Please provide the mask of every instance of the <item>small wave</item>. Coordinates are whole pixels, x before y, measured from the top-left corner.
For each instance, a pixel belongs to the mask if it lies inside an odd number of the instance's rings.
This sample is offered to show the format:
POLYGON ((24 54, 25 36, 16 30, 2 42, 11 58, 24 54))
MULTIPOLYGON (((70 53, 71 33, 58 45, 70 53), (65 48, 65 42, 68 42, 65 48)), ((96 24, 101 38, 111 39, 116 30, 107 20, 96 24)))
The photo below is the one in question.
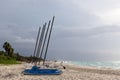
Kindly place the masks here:
POLYGON ((120 61, 115 61, 103 62, 104 61, 100 62, 96 61, 97 62, 93 61, 95 62, 91 62, 77 61, 67 61, 68 63, 80 66, 92 67, 105 68, 109 68, 120 69, 120 61))

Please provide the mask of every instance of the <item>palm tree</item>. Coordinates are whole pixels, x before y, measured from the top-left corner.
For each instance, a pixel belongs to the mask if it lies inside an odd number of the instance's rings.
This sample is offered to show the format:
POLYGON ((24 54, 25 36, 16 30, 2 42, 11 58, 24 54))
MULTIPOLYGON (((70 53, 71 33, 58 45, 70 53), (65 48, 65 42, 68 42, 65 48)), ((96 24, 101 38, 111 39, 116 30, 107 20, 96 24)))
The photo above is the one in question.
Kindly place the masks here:
POLYGON ((5 42, 3 45, 3 47, 5 50, 8 56, 12 57, 13 53, 14 53, 14 49, 12 47, 9 42, 5 42))

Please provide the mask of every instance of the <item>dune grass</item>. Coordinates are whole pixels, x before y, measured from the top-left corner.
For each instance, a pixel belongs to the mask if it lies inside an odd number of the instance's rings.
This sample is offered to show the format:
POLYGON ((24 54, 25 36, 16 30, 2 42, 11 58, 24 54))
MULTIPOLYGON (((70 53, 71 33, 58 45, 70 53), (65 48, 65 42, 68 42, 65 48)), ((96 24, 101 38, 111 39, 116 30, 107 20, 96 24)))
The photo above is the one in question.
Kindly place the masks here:
POLYGON ((20 62, 19 62, 14 58, 13 58, 6 56, 0 56, 0 64, 7 64, 5 65, 10 64, 20 64, 20 62))

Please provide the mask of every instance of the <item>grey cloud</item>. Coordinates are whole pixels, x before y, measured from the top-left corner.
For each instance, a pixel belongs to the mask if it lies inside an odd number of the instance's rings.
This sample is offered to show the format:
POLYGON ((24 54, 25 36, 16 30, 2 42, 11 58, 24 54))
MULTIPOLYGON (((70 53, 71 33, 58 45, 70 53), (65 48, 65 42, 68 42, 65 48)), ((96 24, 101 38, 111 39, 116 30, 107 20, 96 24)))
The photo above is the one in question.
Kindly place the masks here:
MULTIPOLYGON (((114 34, 120 31, 120 29, 118 25, 107 26, 109 25, 102 25, 101 27, 101 22, 99 19, 99 17, 91 13, 90 9, 89 11, 89 6, 93 5, 93 9, 100 7, 101 10, 101 4, 97 6, 97 7, 91 3, 95 1, 86 1, 88 2, 80 1, 76 0, 77 3, 82 2, 79 4, 83 4, 83 5, 77 5, 74 1, 68 0, 67 1, 63 0, 44 0, 46 1, 40 0, 3 0, 5 1, 0 1, 0 40, 0 48, 2 46, 5 41, 9 41, 13 46, 14 47, 16 52, 19 52, 25 55, 31 55, 33 52, 35 44, 35 41, 38 29, 38 26, 41 26, 47 21, 54 15, 56 16, 53 30, 50 42, 50 44, 47 58, 52 58, 54 57, 59 58, 70 59, 85 60, 100 59, 98 60, 103 59, 104 53, 107 54, 104 56, 108 57, 106 56, 110 53, 112 57, 114 52, 119 55, 119 42, 120 38, 114 34), (84 4, 88 4, 89 5, 84 8, 84 4), (112 33, 113 35, 109 34, 112 33), (112 50, 114 51, 109 51, 112 50)), ((102 6, 103 10, 104 6, 102 6)), ((98 4, 99 3, 94 2, 98 4)))
POLYGON ((70 26, 74 25, 74 26, 78 25, 85 26, 90 26, 98 22, 99 21, 97 16, 94 15, 86 11, 80 6, 79 7, 69 1, 67 3, 64 1, 58 1, 54 0, 48 1, 50 0, 44 1, 41 0, 39 1, 34 0, 36 1, 29 0, 25 1, 24 0, 18 1, 13 0, 11 1, 5 2, 7 1, 1 2, 1 8, 2 8, 0 12, 1 12, 1 16, 2 16, 0 20, 0 21, 13 22, 21 26, 25 25, 26 27, 31 26, 38 26, 44 22, 51 18, 51 16, 55 15, 56 17, 56 21, 57 19, 56 24, 58 25, 62 25, 70 27, 70 26), (2 5, 2 4, 6 4, 7 5, 2 5), (96 21, 95 23, 93 22, 96 21))
POLYGON ((54 30, 52 37, 51 43, 49 51, 50 54, 47 55, 49 55, 48 58, 53 58, 57 56, 59 56, 59 58, 69 59, 86 60, 104 60, 117 60, 120 58, 115 56, 119 55, 119 52, 120 50, 118 48, 120 44, 120 39, 119 35, 115 36, 118 31, 119 33, 120 29, 119 26, 113 25, 115 26, 111 25, 113 26, 105 26, 93 28, 81 29, 72 30, 64 28, 63 30, 59 28, 59 29, 54 30), (98 37, 93 37, 96 36, 98 37), (54 56, 49 56, 52 55, 54 56))
POLYGON ((24 39, 20 37, 16 37, 16 38, 15 42, 24 43, 35 43, 35 40, 33 39, 28 39, 26 38, 24 39))
POLYGON ((61 27, 56 28, 55 26, 54 30, 53 35, 55 38, 67 38, 71 37, 72 38, 79 37, 83 38, 86 37, 90 37, 102 35, 113 33, 114 34, 120 31, 120 26, 118 25, 114 25, 110 26, 106 25, 107 26, 100 26, 92 28, 83 28, 79 27, 73 28, 75 27, 69 28, 59 28, 61 27))

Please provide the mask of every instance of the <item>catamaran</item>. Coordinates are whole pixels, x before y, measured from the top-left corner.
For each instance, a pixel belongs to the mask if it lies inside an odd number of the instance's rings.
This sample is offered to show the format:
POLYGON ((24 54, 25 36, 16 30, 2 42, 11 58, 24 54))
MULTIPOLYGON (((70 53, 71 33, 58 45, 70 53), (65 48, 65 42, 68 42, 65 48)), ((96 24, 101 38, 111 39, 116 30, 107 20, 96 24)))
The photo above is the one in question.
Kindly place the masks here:
POLYGON ((25 69, 22 73, 26 75, 59 75, 63 73, 62 70, 56 68, 52 68, 46 67, 48 68, 45 67, 46 65, 45 66, 46 57, 48 49, 48 47, 49 43, 52 30, 55 16, 53 16, 52 22, 52 24, 50 19, 48 25, 46 32, 45 34, 45 32, 46 24, 48 23, 45 23, 42 28, 41 35, 40 32, 41 27, 39 27, 39 29, 38 33, 35 47, 33 57, 37 57, 35 61, 34 59, 34 67, 33 65, 31 69, 25 69), (43 67, 39 67, 37 66, 38 58, 41 58, 39 59, 39 63, 40 65, 40 60, 42 57, 43 52, 45 45, 46 42, 45 54, 44 52, 45 56, 44 54, 43 65, 41 66, 44 66, 44 69, 43 67), (47 38, 48 41, 46 41, 47 38), (50 25, 51 23, 51 27, 50 25), (48 35, 48 39, 47 37, 48 35))

